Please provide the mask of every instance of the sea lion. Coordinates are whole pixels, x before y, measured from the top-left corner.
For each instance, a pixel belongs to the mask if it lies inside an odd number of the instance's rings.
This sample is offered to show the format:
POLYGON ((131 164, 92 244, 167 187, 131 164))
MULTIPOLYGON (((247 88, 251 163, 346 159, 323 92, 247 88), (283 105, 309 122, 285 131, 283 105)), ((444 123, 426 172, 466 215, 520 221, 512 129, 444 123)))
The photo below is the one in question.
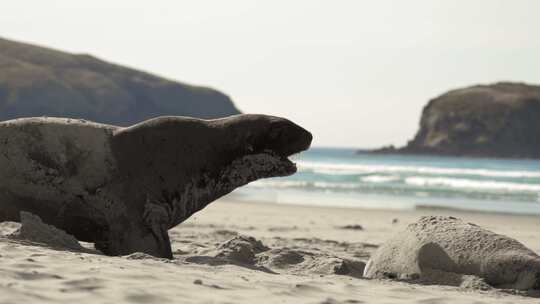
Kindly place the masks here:
POLYGON ((466 223, 459 219, 453 217, 439 216, 425 216, 415 223, 409 225, 404 232, 399 233, 384 244, 374 253, 368 262, 364 271, 364 277, 372 278, 419 279, 425 282, 435 278, 441 283, 440 279, 445 273, 452 274, 473 275, 481 278, 490 285, 495 287, 521 290, 540 289, 540 257, 534 252, 516 240, 503 235, 497 234, 470 223, 466 223), (434 270, 437 276, 431 275, 434 270))
POLYGON ((124 255, 139 251, 159 257, 173 258, 167 230, 177 225, 218 198, 256 179, 290 175, 296 172, 296 166, 287 157, 309 148, 312 138, 310 133, 287 119, 263 115, 237 115, 222 119, 206 120, 184 117, 159 117, 125 128, 68 118, 25 118, 0 122, 0 221, 19 221, 22 210, 39 216, 46 223, 55 226, 73 235, 81 241, 94 242, 96 248, 108 255, 124 255))

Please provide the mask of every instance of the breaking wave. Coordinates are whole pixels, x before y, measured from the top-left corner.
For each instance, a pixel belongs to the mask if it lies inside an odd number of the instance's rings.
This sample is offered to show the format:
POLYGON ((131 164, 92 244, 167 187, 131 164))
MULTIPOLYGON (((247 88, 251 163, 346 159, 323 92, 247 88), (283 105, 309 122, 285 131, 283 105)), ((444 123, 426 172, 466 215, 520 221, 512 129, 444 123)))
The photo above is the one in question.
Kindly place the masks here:
POLYGON ((322 163, 303 161, 297 161, 298 168, 303 171, 310 171, 316 173, 331 175, 346 175, 384 173, 403 173, 418 174, 441 175, 464 176, 500 177, 513 178, 540 178, 540 172, 504 170, 477 169, 467 168, 445 168, 437 167, 415 166, 389 165, 370 165, 356 164, 322 163))
POLYGON ((414 156, 403 157, 388 155, 381 156, 357 155, 351 150, 329 150, 312 151, 302 154, 296 159, 298 173, 290 177, 260 180, 249 185, 247 189, 259 189, 274 190, 280 194, 290 190, 297 194, 322 195, 326 197, 330 194, 345 194, 354 199, 362 200, 361 195, 381 195, 399 200, 410 198, 429 204, 434 199, 442 200, 451 199, 450 205, 460 201, 479 200, 485 202, 496 201, 500 204, 512 204, 512 202, 528 202, 538 206, 540 214, 540 161, 480 160, 445 157, 445 158, 414 156))

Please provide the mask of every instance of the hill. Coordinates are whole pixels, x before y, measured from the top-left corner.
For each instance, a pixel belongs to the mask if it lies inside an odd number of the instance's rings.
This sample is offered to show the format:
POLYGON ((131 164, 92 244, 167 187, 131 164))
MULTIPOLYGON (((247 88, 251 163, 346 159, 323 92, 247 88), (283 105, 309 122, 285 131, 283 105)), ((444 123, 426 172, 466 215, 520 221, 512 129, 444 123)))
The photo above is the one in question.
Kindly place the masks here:
POLYGON ((119 125, 129 125, 152 117, 164 115, 178 115, 205 118, 216 118, 239 113, 229 97, 213 89, 189 85, 165 79, 148 73, 106 62, 87 54, 72 54, 47 48, 0 38, 0 120, 34 116, 55 116, 87 119, 98 122, 119 125))

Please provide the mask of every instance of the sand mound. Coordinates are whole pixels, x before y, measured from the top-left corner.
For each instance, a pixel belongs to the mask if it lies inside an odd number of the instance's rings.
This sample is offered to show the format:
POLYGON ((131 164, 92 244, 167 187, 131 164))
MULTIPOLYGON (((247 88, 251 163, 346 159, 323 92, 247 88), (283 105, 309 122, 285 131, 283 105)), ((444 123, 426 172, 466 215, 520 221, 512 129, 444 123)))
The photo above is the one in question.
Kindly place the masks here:
POLYGON ((10 235, 9 237, 13 239, 25 240, 46 245, 51 247, 81 251, 86 251, 85 247, 82 247, 76 238, 69 234, 51 225, 44 223, 39 216, 24 211, 20 213, 21 223, 21 227, 10 235))
MULTIPOLYGON (((333 254, 322 249, 316 250, 302 250, 278 246, 272 248, 266 245, 261 241, 250 236, 238 235, 218 245, 215 249, 211 249, 207 252, 210 256, 192 256, 184 257, 185 261, 190 262, 214 265, 232 264, 266 272, 303 275, 310 275, 314 274, 325 275, 347 275, 355 277, 361 277, 365 263, 349 258, 338 257, 333 254)), ((279 243, 294 243, 294 240, 286 241, 281 238, 279 243)), ((310 242, 317 244, 318 240, 312 240, 310 242)))
POLYGON ((237 236, 222 244, 217 248, 218 252, 215 256, 219 258, 222 258, 244 264, 255 264, 255 255, 262 252, 269 250, 262 242, 252 237, 248 236, 240 235, 242 236, 237 236))
POLYGON ((269 251, 264 255, 259 258, 259 262, 267 265, 272 268, 284 269, 293 265, 301 263, 305 260, 304 253, 286 248, 276 248, 278 249, 273 249, 269 251))
POLYGON ((7 221, 9 222, 0 222, 0 236, 5 237, 6 237, 12 234, 16 231, 20 229, 21 225, 20 223, 15 222, 11 222, 7 221))
POLYGON ((145 260, 158 261, 162 262, 169 263, 172 261, 170 260, 165 258, 161 258, 155 257, 151 255, 144 253, 140 252, 136 252, 125 256, 123 257, 130 260, 145 260))
POLYGON ((364 262, 346 259, 334 257, 329 257, 325 258, 320 258, 317 262, 319 263, 314 263, 316 266, 316 273, 327 274, 346 275, 358 278, 362 277, 365 266, 364 262))

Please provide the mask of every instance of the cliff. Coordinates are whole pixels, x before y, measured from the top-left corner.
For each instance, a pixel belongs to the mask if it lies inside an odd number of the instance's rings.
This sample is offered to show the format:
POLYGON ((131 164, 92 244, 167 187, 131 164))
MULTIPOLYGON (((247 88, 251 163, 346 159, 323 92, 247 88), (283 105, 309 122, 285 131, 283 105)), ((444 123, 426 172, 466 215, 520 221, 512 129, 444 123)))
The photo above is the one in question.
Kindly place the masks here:
POLYGON ((188 85, 172 81, 144 72, 109 63, 86 54, 72 54, 33 45, 0 39, 0 120, 34 116, 56 116, 88 119, 98 122, 119 125, 129 125, 152 117, 164 115, 178 115, 205 118, 216 118, 240 113, 227 95, 212 89, 188 85))
POLYGON ((414 138, 403 148, 383 148, 378 152, 387 153, 400 153, 431 154, 461 156, 509 158, 540 158, 540 87, 521 83, 511 83, 505 82, 491 85, 479 85, 451 91, 429 101, 423 110, 419 130, 414 138))

